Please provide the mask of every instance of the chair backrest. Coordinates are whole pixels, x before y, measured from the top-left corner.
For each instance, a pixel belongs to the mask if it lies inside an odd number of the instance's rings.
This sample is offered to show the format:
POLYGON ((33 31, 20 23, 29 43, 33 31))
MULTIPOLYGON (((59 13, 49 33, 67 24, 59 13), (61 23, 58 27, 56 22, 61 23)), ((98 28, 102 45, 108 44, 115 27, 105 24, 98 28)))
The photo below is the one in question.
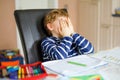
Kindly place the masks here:
MULTIPOLYGON (((15 10, 14 14, 15 16, 15 18, 17 25, 19 31, 20 37, 22 44, 23 49, 26 63, 32 63, 38 61, 43 61, 41 47, 40 48, 41 41, 44 37, 48 36, 43 26, 44 26, 43 22, 44 16, 50 11, 54 9, 29 9, 27 10, 15 10)), ((66 9, 63 10, 67 11, 66 9)))
POLYGON ((22 44, 23 49, 26 63, 32 63, 38 61, 43 61, 42 56, 41 48, 40 47, 40 43, 41 39, 42 39, 47 36, 47 35, 43 27, 43 19, 46 13, 47 13, 51 10, 53 9, 30 9, 28 10, 15 10, 15 13, 14 11, 15 18, 17 25, 19 31, 20 37, 22 44))

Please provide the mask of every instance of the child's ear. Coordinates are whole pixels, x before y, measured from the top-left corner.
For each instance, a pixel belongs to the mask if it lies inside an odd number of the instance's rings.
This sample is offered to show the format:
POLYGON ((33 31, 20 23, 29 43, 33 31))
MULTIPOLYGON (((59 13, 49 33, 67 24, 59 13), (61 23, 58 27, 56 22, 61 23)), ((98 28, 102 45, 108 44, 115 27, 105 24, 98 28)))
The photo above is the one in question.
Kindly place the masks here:
POLYGON ((49 24, 48 22, 47 27, 51 32, 53 29, 53 28, 50 22, 49 24))

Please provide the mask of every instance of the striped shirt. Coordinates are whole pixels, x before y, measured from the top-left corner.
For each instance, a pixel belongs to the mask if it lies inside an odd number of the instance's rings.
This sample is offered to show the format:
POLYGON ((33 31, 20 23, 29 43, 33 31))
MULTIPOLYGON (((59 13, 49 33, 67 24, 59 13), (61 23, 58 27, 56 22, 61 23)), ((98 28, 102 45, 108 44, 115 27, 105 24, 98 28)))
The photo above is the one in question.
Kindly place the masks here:
POLYGON ((46 61, 55 60, 67 58, 79 55, 93 53, 94 51, 94 49, 92 45, 89 41, 79 34, 76 33, 71 36, 67 36, 63 38, 60 39, 55 37, 48 37, 44 39, 43 40, 41 44, 41 46, 43 53, 43 60, 46 61))

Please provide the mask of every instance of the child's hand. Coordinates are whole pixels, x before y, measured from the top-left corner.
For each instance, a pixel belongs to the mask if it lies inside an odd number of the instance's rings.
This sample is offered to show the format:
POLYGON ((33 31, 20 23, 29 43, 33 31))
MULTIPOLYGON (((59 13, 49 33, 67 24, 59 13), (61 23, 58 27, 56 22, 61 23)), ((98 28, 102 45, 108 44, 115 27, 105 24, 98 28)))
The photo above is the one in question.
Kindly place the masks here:
POLYGON ((69 36, 71 35, 71 29, 70 29, 68 21, 66 20, 60 19, 62 20, 59 20, 60 27, 59 28, 59 32, 62 37, 69 36))

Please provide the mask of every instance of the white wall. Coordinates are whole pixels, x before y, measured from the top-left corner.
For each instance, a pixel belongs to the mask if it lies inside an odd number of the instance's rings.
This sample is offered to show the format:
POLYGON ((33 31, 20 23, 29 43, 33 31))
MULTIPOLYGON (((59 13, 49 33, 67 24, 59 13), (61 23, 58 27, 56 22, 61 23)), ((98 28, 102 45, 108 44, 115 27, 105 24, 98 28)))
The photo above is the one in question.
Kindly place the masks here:
POLYGON ((38 9, 51 8, 57 8, 58 6, 58 0, 16 0, 16 9, 38 9))

